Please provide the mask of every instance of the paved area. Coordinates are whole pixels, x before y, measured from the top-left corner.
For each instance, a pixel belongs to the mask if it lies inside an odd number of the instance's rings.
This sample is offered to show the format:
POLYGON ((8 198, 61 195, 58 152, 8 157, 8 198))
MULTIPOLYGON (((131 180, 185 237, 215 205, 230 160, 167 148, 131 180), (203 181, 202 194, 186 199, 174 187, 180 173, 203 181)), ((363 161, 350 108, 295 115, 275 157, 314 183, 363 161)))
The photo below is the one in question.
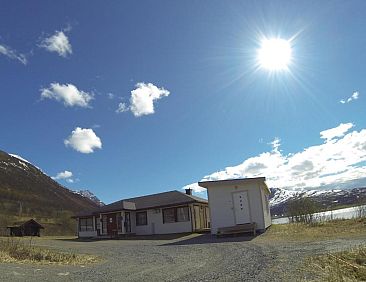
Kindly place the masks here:
POLYGON ((193 234, 181 237, 174 237, 152 238, 141 240, 108 240, 84 242, 64 239, 36 239, 35 244, 49 248, 71 252, 97 255, 103 259, 98 264, 75 266, 45 265, 37 264, 0 264, 0 281, 295 281, 300 279, 302 274, 297 270, 304 257, 333 250, 339 250, 353 246, 357 246, 365 242, 364 238, 348 240, 342 239, 309 243, 266 242, 259 237, 253 239, 252 237, 215 238, 208 234, 193 234))

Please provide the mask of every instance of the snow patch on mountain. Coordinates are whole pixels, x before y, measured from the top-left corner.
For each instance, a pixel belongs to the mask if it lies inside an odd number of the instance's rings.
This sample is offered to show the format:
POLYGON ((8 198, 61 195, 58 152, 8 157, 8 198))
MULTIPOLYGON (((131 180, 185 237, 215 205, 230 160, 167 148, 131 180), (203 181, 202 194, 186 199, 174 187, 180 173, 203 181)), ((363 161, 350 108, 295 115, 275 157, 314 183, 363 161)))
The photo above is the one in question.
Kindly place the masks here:
POLYGON ((20 156, 15 154, 11 154, 9 153, 10 156, 15 158, 18 159, 19 163, 25 167, 25 168, 29 169, 29 167, 24 163, 27 163, 33 166, 39 170, 43 173, 44 173, 41 169, 29 161, 24 158, 20 156))
POLYGON ((330 195, 335 195, 345 193, 345 190, 336 189, 328 190, 289 190, 278 188, 271 188, 271 190, 270 205, 273 207, 284 203, 290 200, 298 198, 307 197, 318 197, 330 195))
POLYGON ((105 205, 95 194, 88 190, 78 190, 76 191, 71 191, 74 193, 82 196, 89 199, 94 202, 100 206, 104 206, 105 205))

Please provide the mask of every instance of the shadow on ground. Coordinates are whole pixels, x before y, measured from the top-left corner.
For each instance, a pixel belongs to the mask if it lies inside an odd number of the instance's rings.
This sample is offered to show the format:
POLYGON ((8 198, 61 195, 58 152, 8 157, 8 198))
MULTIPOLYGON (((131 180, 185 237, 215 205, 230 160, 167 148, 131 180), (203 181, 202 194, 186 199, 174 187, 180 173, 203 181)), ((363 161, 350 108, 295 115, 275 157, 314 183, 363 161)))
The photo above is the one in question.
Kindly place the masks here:
POLYGON ((255 238, 255 236, 241 235, 230 236, 222 237, 219 238, 213 235, 209 234, 200 234, 200 235, 193 237, 188 238, 183 240, 177 241, 170 243, 162 244, 162 246, 169 246, 186 245, 205 244, 209 244, 233 242, 239 242, 250 241, 255 238))
POLYGON ((192 233, 180 233, 178 234, 172 234, 152 235, 134 235, 115 237, 94 238, 58 238, 54 240, 56 240, 70 242, 89 242, 105 240, 137 240, 135 241, 144 240, 158 241, 161 240, 174 240, 179 239, 191 234, 192 233))

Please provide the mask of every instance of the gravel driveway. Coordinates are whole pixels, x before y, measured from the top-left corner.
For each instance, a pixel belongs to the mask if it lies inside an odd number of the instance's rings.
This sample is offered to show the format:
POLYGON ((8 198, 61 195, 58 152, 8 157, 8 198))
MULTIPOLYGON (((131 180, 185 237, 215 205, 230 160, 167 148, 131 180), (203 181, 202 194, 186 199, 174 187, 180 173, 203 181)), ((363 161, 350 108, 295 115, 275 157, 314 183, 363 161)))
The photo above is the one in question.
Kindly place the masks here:
POLYGON ((81 266, 69 266, 30 264, 0 264, 0 281, 214 281, 295 281, 300 278, 300 274, 297 270, 305 256, 312 255, 359 245, 366 242, 363 238, 350 240, 346 239, 341 239, 309 243, 268 242, 261 240, 261 236, 254 238, 242 236, 243 237, 223 238, 217 239, 207 234, 193 234, 175 238, 151 238, 143 240, 109 240, 85 242, 74 240, 36 239, 34 244, 50 248, 79 253, 99 255, 103 260, 97 264, 81 266))

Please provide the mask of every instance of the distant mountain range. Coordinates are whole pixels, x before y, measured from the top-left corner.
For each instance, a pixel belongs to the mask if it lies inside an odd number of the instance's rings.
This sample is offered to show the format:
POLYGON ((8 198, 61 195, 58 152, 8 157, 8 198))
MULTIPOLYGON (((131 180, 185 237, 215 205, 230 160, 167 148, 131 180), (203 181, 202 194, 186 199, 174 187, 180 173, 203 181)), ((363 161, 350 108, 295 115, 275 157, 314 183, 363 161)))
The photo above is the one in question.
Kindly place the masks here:
POLYGON ((33 217, 51 217, 56 218, 61 214, 70 213, 70 214, 98 207, 101 203, 99 199, 89 191, 82 191, 74 192, 64 187, 48 176, 35 166, 21 157, 15 155, 11 155, 3 151, 0 151, 0 216, 8 215, 22 217, 26 216, 33 217))
POLYGON ((359 188, 340 190, 341 189, 333 190, 307 190, 295 191, 278 188, 270 188, 271 193, 270 196, 270 202, 271 212, 272 216, 280 216, 285 214, 286 210, 287 204, 291 201, 302 198, 309 198, 313 200, 319 204, 323 209, 331 209, 336 208, 342 206, 347 206, 361 204, 361 203, 366 204, 366 188, 359 188))
MULTIPOLYGON (((50 217, 57 218, 64 212, 74 213, 95 208, 104 205, 90 190, 86 190, 73 191, 61 185, 43 172, 42 170, 21 157, 16 155, 11 155, 0 150, 0 226, 1 224, 1 216, 8 215, 15 216, 50 217)), ((366 188, 360 188, 345 190, 308 190, 294 191, 278 188, 271 188, 270 200, 271 212, 272 216, 280 216, 286 214, 286 206, 291 200, 308 197, 320 204, 322 208, 326 209, 349 205, 354 205, 362 203, 366 203, 366 188)))

